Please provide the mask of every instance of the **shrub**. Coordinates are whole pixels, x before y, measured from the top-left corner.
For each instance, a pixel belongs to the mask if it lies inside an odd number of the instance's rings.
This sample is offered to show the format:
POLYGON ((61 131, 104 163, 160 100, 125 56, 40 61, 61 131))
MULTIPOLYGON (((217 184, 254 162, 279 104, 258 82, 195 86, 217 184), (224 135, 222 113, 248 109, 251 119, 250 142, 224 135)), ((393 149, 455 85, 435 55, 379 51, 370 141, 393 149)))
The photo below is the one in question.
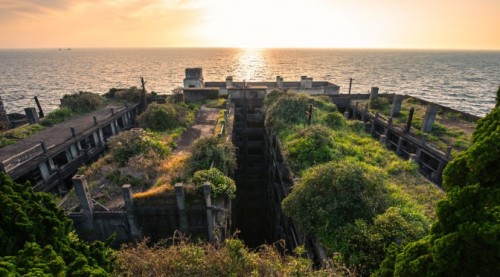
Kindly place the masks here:
POLYGON ((207 170, 202 170, 195 172, 192 180, 195 185, 196 189, 202 191, 204 187, 202 187, 205 182, 210 182, 211 186, 211 191, 214 198, 218 196, 226 195, 230 198, 235 198, 236 186, 234 180, 224 175, 221 171, 216 168, 212 168, 207 170))
POLYGON ((322 118, 326 125, 331 128, 335 130, 343 129, 347 124, 345 118, 338 112, 330 112, 325 114, 322 118))
POLYGON ((104 96, 108 98, 111 98, 124 100, 128 102, 137 103, 141 101, 141 99, 142 89, 138 88, 136 86, 126 89, 111 88, 108 93, 107 92, 104 96))
POLYGON ((212 162, 214 163, 214 167, 226 174, 235 169, 237 164, 236 161, 236 149, 232 143, 210 136, 208 137, 197 139, 191 146, 191 156, 188 161, 190 172, 194 172, 198 170, 209 169, 212 162))
POLYGON ((116 163, 117 162, 123 166, 127 163, 130 158, 142 154, 146 154, 151 151, 159 155, 159 158, 165 158, 170 152, 170 148, 162 141, 154 137, 154 135, 141 129, 132 129, 132 130, 120 133, 110 139, 108 143, 111 155, 116 163))
POLYGON ((386 209, 387 203, 383 185, 379 170, 359 162, 346 161, 342 163, 331 162, 313 167, 306 171, 299 183, 294 186, 291 193, 283 200, 282 205, 285 213, 294 218, 304 231, 309 234, 320 234, 324 232, 331 233, 331 230, 341 227, 348 223, 352 223, 357 219, 369 220, 376 215, 381 213, 386 209))
POLYGON ((390 103, 388 99, 383 97, 379 97, 381 96, 369 100, 369 106, 371 109, 380 110, 386 110, 390 107, 390 103))
POLYGON ((284 151, 288 162, 294 171, 298 173, 305 169, 314 165, 327 162, 333 159, 337 151, 334 147, 330 132, 326 127, 320 126, 309 126, 291 135, 284 144, 284 151))
POLYGON ((43 118, 40 120, 40 124, 44 126, 52 126, 56 124, 61 123, 72 117, 75 113, 70 109, 66 107, 64 107, 53 111, 49 113, 43 118))
POLYGON ((0 275, 5 276, 106 276, 112 269, 113 253, 102 241, 88 244, 80 240, 74 233, 71 220, 67 218, 62 210, 58 208, 49 195, 44 193, 34 193, 29 184, 18 184, 13 182, 4 174, 0 172, 0 233, 0 275))
POLYGON ((173 103, 160 104, 154 103, 149 105, 146 111, 141 114, 138 118, 139 125, 143 128, 152 130, 153 131, 163 132, 164 131, 172 130, 178 127, 186 127, 194 122, 194 111, 189 109, 189 106, 184 103, 172 104, 173 103))
POLYGON ((61 108, 67 108, 76 114, 85 113, 96 110, 101 107, 104 103, 103 97, 95 93, 79 91, 81 92, 74 94, 65 94, 61 100, 61 108))
POLYGON ((44 127, 38 124, 34 124, 32 125, 25 125, 0 133, 0 148, 16 143, 17 141, 28 137, 40 131, 45 129, 44 127))

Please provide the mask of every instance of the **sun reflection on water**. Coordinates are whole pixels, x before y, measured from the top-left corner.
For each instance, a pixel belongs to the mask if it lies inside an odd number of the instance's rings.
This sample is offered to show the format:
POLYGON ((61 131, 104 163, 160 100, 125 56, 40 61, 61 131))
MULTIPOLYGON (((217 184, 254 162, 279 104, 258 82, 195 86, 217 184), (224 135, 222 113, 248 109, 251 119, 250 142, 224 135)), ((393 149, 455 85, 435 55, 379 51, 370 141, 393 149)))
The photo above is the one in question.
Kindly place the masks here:
POLYGON ((243 80, 250 81, 263 80, 264 76, 265 62, 263 55, 264 50, 257 48, 241 48, 238 57, 238 61, 235 72, 235 77, 239 79, 240 78, 243 80))

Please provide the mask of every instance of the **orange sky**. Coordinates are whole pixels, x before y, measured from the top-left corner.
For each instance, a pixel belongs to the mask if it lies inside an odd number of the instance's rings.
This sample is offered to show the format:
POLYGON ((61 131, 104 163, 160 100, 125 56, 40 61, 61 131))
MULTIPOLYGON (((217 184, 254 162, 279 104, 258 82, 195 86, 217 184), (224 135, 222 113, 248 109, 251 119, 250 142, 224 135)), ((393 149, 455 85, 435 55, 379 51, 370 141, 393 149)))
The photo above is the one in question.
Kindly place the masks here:
POLYGON ((281 0, 85 0, 0 0, 0 48, 119 47, 303 47, 326 48, 374 48, 489 49, 500 50, 500 0, 309 0, 305 1, 281 0))

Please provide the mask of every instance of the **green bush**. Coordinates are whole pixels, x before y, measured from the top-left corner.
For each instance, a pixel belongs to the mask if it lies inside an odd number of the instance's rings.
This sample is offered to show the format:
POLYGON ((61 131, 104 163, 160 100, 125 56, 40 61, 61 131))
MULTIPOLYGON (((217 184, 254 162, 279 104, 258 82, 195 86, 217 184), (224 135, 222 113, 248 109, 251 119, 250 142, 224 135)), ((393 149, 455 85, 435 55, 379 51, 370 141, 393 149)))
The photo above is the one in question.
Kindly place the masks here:
POLYGON ((160 158, 164 158, 169 155, 171 150, 164 142, 157 138, 152 134, 140 129, 132 129, 132 130, 120 133, 109 140, 108 144, 109 148, 109 152, 113 158, 113 160, 123 166, 127 163, 130 158, 142 154, 146 154, 151 151, 159 155, 160 158))
POLYGON ((75 115, 75 113, 70 109, 66 107, 65 107, 53 111, 49 113, 43 118, 40 120, 40 124, 44 126, 52 126, 56 124, 61 123, 65 121, 75 115))
POLYGON ((74 94, 65 94, 61 100, 61 108, 67 108, 76 114, 86 113, 92 111, 96 110, 104 105, 104 101, 103 97, 95 93, 79 91, 81 92, 74 94))
POLYGON ((317 164, 324 163, 334 159, 338 151, 334 146, 330 132, 326 127, 320 126, 309 126, 289 136, 284 144, 284 151, 288 162, 294 171, 298 173, 305 169, 317 164))
POLYGON ((33 193, 30 183, 22 185, 13 182, 1 172, 0 180, 0 238, 0 276, 107 276, 112 269, 113 255, 111 250, 103 242, 97 242, 90 244, 81 241, 74 233, 71 220, 67 218, 62 210, 58 208, 49 195, 44 193, 33 193))
POLYGON ((232 143, 212 136, 198 139, 191 144, 191 155, 188 161, 190 169, 188 170, 192 173, 199 170, 209 169, 212 162, 214 163, 214 167, 218 169, 225 174, 226 174, 235 169, 237 164, 236 159, 236 149, 232 143))
POLYGON ((443 173, 443 186, 447 192, 446 198, 439 202, 437 208, 438 221, 433 225, 430 235, 405 247, 397 254, 393 253, 387 256, 380 270, 380 274, 392 272, 398 276, 500 276, 499 250, 500 246, 500 189, 499 185, 500 175, 500 109, 498 101, 497 106, 484 118, 479 121, 476 130, 473 135, 473 145, 465 152, 460 153, 455 159, 448 164, 443 173))
POLYGON ((154 103, 149 105, 146 111, 141 114, 138 118, 139 125, 143 128, 148 129, 159 132, 167 131, 172 130, 178 127, 186 127, 194 122, 195 111, 190 109, 189 106, 184 103, 172 104, 173 103, 160 104, 154 103))
POLYGON ((207 170, 202 170, 195 172, 192 180, 197 190, 203 191, 203 184, 206 182, 210 182, 211 186, 211 191, 214 198, 218 196, 226 195, 230 198, 234 198, 236 191, 236 186, 234 180, 224 175, 221 171, 216 168, 212 168, 207 170))
POLYGON ((369 100, 369 105, 370 109, 381 110, 388 110, 390 107, 390 103, 388 99, 383 97, 379 97, 381 96, 369 100))
POLYGON ((337 130, 342 129, 347 125, 346 120, 339 112, 330 112, 325 114, 322 118, 322 119, 328 127, 337 130))
POLYGON ((380 170, 359 162, 351 161, 346 161, 341 163, 331 162, 313 167, 306 171, 299 183, 294 186, 291 193, 283 200, 282 205, 285 213, 294 218, 302 230, 309 234, 331 233, 332 229, 340 228, 348 223, 353 223, 357 219, 369 220, 378 214, 382 213, 387 207, 387 198, 384 194, 383 180, 380 176, 380 170))
POLYGON ((30 136, 36 133, 45 129, 44 127, 38 124, 33 124, 31 125, 25 125, 3 132, 0 133, 0 148, 16 143, 19 140, 21 140, 30 136))

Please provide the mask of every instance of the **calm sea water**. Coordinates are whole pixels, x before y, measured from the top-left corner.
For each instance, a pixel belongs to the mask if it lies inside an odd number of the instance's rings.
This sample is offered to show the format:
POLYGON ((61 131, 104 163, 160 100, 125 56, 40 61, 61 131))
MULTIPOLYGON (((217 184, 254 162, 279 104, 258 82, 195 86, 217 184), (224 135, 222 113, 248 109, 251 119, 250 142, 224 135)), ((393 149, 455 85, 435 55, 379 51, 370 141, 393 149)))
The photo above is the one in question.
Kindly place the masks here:
POLYGON ((341 86, 341 93, 347 93, 350 76, 354 78, 353 93, 367 92, 371 86, 378 86, 381 92, 409 94, 477 115, 484 115, 494 107, 497 88, 500 84, 500 52, 479 52, 378 50, 244 49, 217 49, 167 48, 163 49, 73 49, 69 51, 60 51, 56 49, 34 50, 0 50, 0 94, 9 112, 21 112, 25 106, 35 106, 33 96, 39 96, 43 107, 48 111, 58 107, 60 98, 65 94, 81 91, 104 93, 113 87, 124 87, 139 86, 141 75, 147 80, 147 89, 162 93, 168 93, 176 87, 181 86, 185 67, 203 67, 205 81, 224 81, 226 76, 232 75, 237 81, 274 80, 277 75, 284 76, 285 80, 299 80, 303 74, 318 80, 327 80, 341 86))

